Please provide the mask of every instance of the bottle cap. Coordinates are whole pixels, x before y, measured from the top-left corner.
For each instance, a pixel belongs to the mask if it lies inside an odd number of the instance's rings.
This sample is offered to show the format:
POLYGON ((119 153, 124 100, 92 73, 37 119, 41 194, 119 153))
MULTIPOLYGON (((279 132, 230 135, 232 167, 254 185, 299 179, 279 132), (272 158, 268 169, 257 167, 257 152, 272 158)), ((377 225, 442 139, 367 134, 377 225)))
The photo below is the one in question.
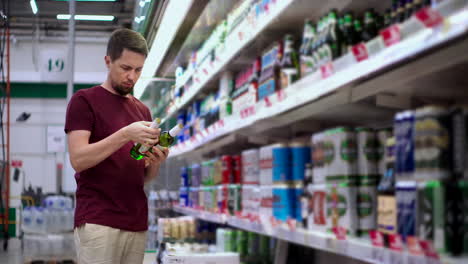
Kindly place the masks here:
POLYGON ((169 132, 169 136, 170 135, 173 137, 177 136, 181 131, 183 129, 183 125, 181 124, 177 124, 176 126, 172 128, 169 132))

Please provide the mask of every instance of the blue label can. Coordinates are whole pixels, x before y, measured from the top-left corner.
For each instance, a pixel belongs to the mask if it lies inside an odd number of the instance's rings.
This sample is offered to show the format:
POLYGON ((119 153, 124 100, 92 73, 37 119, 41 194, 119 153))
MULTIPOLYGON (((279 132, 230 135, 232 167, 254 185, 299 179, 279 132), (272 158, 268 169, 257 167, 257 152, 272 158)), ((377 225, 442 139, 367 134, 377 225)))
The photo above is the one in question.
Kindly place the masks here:
POLYGON ((190 186, 190 182, 188 168, 186 167, 182 167, 181 170, 181 186, 184 187, 188 187, 190 186))
POLYGON ((201 183, 201 168, 199 164, 193 164, 191 167, 191 186, 195 187, 199 187, 201 183))
POLYGON ((302 181, 304 180, 306 164, 311 162, 311 148, 305 145, 306 144, 296 143, 291 146, 292 164, 292 180, 296 182, 302 181))
POLYGON ((397 177, 404 178, 411 177, 415 169, 414 154, 414 131, 415 115, 413 111, 405 111, 405 112, 397 114, 395 120, 395 125, 396 149, 396 173, 397 177))
POLYGON ((181 189, 180 187, 179 200, 179 205, 184 207, 189 205, 189 189, 186 187, 182 187, 181 189))
POLYGON ((291 149, 285 145, 281 144, 273 149, 273 183, 283 183, 292 180, 292 174, 291 153, 291 149))
POLYGON ((302 211, 301 202, 301 198, 303 194, 303 185, 301 184, 297 184, 290 187, 290 199, 291 213, 290 218, 294 219, 301 223, 302 219, 302 214, 301 216, 302 211))
POLYGON ((400 182, 397 182, 396 187, 397 213, 397 218, 398 232, 402 237, 405 242, 407 236, 415 236, 416 232, 417 206, 416 202, 417 200, 417 186, 416 182, 408 181, 404 181, 400 182))
POLYGON ((273 215, 275 219, 282 221, 287 221, 289 216, 292 215, 291 204, 291 191, 289 186, 285 184, 279 184, 274 186, 273 191, 273 215))

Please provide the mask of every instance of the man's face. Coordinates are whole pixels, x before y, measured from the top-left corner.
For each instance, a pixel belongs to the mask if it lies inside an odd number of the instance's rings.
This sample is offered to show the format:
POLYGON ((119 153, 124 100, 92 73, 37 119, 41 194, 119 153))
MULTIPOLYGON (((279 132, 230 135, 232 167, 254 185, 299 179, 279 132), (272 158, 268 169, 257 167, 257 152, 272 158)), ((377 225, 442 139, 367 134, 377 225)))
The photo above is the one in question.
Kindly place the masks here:
POLYGON ((135 84, 139 78, 141 74, 142 68, 146 58, 143 54, 138 53, 125 49, 124 50, 120 58, 113 61, 112 62, 109 56, 105 56, 105 60, 109 71, 109 78, 111 82, 112 88, 119 94, 123 96, 127 95, 132 92, 135 84))

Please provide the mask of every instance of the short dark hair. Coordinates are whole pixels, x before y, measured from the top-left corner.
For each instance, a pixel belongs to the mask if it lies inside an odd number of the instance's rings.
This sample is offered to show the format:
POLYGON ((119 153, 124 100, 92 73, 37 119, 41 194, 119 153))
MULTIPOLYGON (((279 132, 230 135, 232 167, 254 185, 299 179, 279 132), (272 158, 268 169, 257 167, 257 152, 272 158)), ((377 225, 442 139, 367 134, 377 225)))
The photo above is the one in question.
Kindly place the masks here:
POLYGON ((123 28, 122 29, 118 29, 113 32, 108 42, 106 55, 109 56, 112 61, 114 61, 120 58, 125 48, 126 49, 143 55, 146 57, 148 54, 148 49, 146 41, 144 37, 139 33, 129 29, 123 28))

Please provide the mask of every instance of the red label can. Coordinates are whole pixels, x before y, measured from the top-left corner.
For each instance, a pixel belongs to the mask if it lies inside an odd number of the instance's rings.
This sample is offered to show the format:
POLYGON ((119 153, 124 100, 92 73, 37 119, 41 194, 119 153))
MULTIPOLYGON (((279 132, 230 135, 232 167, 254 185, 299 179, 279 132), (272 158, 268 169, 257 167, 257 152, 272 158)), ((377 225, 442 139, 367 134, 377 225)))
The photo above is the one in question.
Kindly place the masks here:
POLYGON ((233 173, 233 159, 232 157, 228 155, 225 155, 221 157, 222 163, 222 184, 226 184, 233 183, 232 180, 234 178, 233 173))
POLYGON ((242 180, 242 159, 241 155, 236 155, 232 157, 233 161, 233 177, 231 183, 238 184, 240 184, 242 180))

